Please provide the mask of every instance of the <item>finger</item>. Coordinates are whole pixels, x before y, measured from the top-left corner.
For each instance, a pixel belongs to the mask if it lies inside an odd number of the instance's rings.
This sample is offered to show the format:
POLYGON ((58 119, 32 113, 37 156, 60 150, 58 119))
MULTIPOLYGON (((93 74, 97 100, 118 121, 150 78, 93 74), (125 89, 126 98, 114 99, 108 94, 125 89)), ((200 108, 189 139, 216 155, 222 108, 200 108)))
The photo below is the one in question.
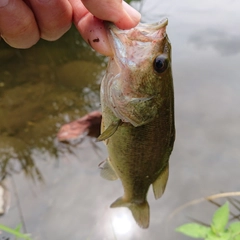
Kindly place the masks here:
POLYGON ((76 27, 82 36, 85 41, 94 49, 98 52, 104 55, 108 56, 112 54, 112 53, 108 40, 107 34, 102 21, 96 18, 90 13, 89 12, 80 1, 73 0, 69 0, 73 8, 73 19, 76 27))
POLYGON ((76 26, 79 31, 86 42, 94 49, 98 52, 104 55, 108 56, 112 55, 112 50, 110 46, 108 38, 107 33, 103 24, 103 21, 93 16, 92 14, 88 13, 80 20, 76 26))
POLYGON ((98 0, 82 0, 83 3, 86 8, 95 16, 100 19, 110 21, 116 24, 119 28, 124 29, 128 29, 136 26, 139 22, 141 17, 140 13, 133 8, 125 2, 121 0, 102 0, 100 5, 98 0))
POLYGON ((68 31, 71 26, 72 18, 72 9, 71 5, 68 0, 28 0, 28 1, 31 6, 33 11, 40 30, 40 34, 43 39, 51 41, 55 40, 59 38, 67 31, 68 31))
POLYGON ((39 32, 38 27, 33 14, 29 7, 25 3, 21 1, 13 0, 0 0, 0 33, 2 37, 10 46, 18 48, 28 48, 35 44, 39 39, 40 35, 39 32))

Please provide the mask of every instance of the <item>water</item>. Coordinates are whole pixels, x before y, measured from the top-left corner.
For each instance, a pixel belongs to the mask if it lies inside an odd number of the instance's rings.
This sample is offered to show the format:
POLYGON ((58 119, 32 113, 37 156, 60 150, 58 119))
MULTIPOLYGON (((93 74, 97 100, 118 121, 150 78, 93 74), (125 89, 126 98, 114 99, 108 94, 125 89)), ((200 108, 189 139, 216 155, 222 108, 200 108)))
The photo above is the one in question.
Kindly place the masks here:
POLYGON ((18 50, 10 48, 1 40, 0 45, 0 129, 1 177, 6 176, 6 183, 11 193, 11 206, 7 215, 0 218, 0 223, 14 228, 21 222, 25 223, 26 231, 32 234, 33 238, 41 240, 89 239, 94 240, 171 239, 191 239, 174 232, 175 227, 189 221, 188 216, 207 222, 216 208, 208 203, 200 203, 184 209, 169 219, 174 210, 188 201, 221 192, 239 191, 238 183, 240 162, 239 138, 240 134, 239 86, 240 34, 238 30, 240 3, 234 0, 210 1, 146 0, 142 3, 132 3, 137 8, 141 7, 144 22, 153 22, 165 17, 169 18, 168 34, 173 47, 173 72, 175 87, 175 102, 177 137, 174 150, 170 161, 170 176, 165 195, 155 202, 151 188, 149 192, 149 201, 151 208, 151 221, 149 230, 139 230, 127 209, 109 209, 109 205, 118 197, 122 195, 122 188, 119 181, 109 182, 100 177, 98 164, 107 157, 106 148, 100 143, 95 143, 93 139, 88 138, 76 147, 63 148, 58 145, 55 139, 60 126, 65 123, 76 119, 91 111, 99 109, 99 83, 106 67, 106 59, 92 51, 73 28, 61 40, 51 43, 42 41, 29 50, 18 50))

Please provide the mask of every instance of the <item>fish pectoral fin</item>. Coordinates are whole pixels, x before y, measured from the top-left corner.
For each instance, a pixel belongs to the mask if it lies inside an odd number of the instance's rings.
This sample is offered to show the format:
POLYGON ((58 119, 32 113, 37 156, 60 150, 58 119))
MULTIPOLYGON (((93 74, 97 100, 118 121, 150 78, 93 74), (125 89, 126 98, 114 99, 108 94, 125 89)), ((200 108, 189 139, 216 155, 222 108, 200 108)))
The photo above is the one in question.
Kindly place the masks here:
POLYGON ((165 190, 168 179, 169 171, 169 166, 167 163, 167 165, 163 171, 164 172, 161 172, 157 179, 152 183, 154 195, 155 197, 155 199, 159 199, 163 194, 165 190))
POLYGON ((122 122, 121 119, 117 119, 119 120, 115 121, 109 125, 107 129, 104 131, 103 132, 97 139, 97 141, 102 141, 107 139, 113 135, 117 130, 119 126, 120 126, 122 122))
POLYGON ((99 168, 101 168, 101 172, 100 173, 101 177, 103 177, 103 178, 108 180, 113 181, 118 179, 118 177, 109 160, 110 159, 108 159, 103 162, 99 164, 99 168))
POLYGON ((142 228, 144 228, 144 229, 149 227, 149 223, 150 215, 149 205, 147 201, 145 201, 141 203, 129 202, 125 201, 123 197, 121 197, 116 200, 116 201, 112 203, 110 207, 112 208, 121 207, 128 207, 131 211, 134 218, 137 224, 142 228))

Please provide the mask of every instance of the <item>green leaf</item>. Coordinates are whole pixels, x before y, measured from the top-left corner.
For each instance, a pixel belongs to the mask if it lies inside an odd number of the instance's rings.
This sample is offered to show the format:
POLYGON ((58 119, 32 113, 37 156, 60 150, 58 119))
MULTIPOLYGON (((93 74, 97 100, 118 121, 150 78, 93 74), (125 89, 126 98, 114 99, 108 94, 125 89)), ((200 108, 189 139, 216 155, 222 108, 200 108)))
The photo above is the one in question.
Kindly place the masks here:
POLYGON ((177 228, 176 231, 184 234, 191 237, 196 238, 205 238, 210 230, 211 230, 210 228, 196 223, 187 223, 189 224, 185 224, 177 228))
POLYGON ((228 222, 229 216, 229 205, 227 201, 224 205, 217 209, 213 216, 212 221, 211 227, 214 232, 217 233, 224 232, 226 226, 228 222))
POLYGON ((239 235, 235 235, 234 234, 233 239, 230 240, 240 240, 240 235, 238 234, 239 235))
POLYGON ((231 223, 229 226, 229 230, 231 233, 234 240, 240 240, 240 222, 233 222, 235 223, 231 223))
POLYGON ((228 231, 217 234, 216 234, 212 231, 210 231, 207 236, 205 240, 234 240, 230 237, 232 236, 230 232, 228 231))
POLYGON ((31 240, 31 239, 28 234, 24 234, 19 232, 14 229, 8 227, 4 225, 1 225, 0 223, 0 230, 7 232, 15 236, 16 237, 21 238, 27 240, 31 240))
MULTIPOLYGON (((21 223, 19 224, 18 224, 16 228, 14 230, 19 233, 21 233, 21 229, 22 225, 21 223)), ((15 240, 18 240, 20 238, 16 237, 15 240)))
POLYGON ((204 239, 207 240, 219 240, 219 237, 214 234, 210 235, 209 235, 204 239))
POLYGON ((22 224, 20 222, 20 225, 19 223, 15 229, 17 232, 21 232, 21 230, 22 224))
POLYGON ((219 240, 231 240, 231 236, 232 234, 228 231, 221 233, 220 234, 219 240))
POLYGON ((238 235, 233 235, 232 239, 230 240, 240 240, 240 234, 236 234, 238 235))

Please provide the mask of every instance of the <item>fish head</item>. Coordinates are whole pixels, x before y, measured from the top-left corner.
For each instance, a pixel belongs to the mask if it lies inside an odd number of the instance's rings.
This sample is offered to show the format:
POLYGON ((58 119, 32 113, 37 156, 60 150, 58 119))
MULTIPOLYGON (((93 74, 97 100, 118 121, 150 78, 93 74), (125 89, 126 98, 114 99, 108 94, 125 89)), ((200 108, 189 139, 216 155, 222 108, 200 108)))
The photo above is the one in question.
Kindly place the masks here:
POLYGON ((115 25, 107 23, 106 27, 108 31, 109 39, 112 49, 113 55, 110 59, 108 67, 104 94, 106 99, 107 104, 118 118, 122 119, 123 122, 129 122, 136 127, 150 122, 156 115, 160 106, 163 102, 165 97, 169 94, 168 89, 172 82, 171 67, 171 46, 166 33, 166 27, 168 23, 167 19, 160 22, 151 24, 145 24, 141 23, 135 28, 128 30, 124 30, 118 29, 115 25))

